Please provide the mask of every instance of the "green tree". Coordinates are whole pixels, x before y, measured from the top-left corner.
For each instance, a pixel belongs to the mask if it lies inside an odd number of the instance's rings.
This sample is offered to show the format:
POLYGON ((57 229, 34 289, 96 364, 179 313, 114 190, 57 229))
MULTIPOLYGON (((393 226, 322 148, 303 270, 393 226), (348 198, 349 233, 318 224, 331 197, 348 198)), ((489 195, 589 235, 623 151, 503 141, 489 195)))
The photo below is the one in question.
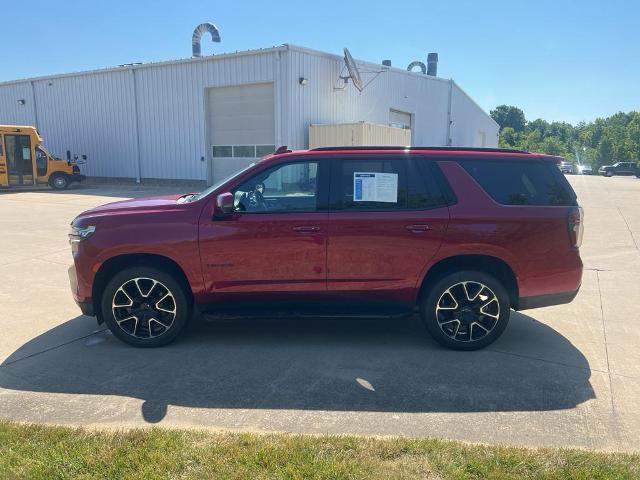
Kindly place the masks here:
POLYGON ((596 158, 597 166, 613 163, 614 152, 613 143, 608 136, 603 136, 598 145, 596 149, 596 158))
POLYGON ((626 128, 625 149, 628 155, 627 159, 631 160, 640 161, 640 112, 635 112, 634 116, 626 128))
POLYGON ((524 132, 526 123, 524 113, 521 109, 514 106, 501 105, 490 111, 491 117, 497 122, 501 129, 511 127, 516 132, 524 132))
POLYGON ((544 138, 540 145, 542 153, 551 155, 564 156, 566 157, 568 152, 567 151, 565 145, 560 138, 552 136, 544 138))
POLYGON ((517 133, 512 127, 506 127, 500 132, 499 143, 500 147, 505 148, 521 148, 521 134, 517 133))
POLYGON ((557 121, 549 122, 539 118, 528 123, 522 110, 514 106, 500 105, 491 111, 491 115, 501 127, 499 141, 500 146, 506 148, 514 148, 563 156, 568 159, 576 159, 576 150, 582 161, 589 163, 594 167, 619 161, 633 161, 640 162, 640 112, 619 112, 607 118, 598 118, 592 122, 581 122, 574 126, 566 122, 557 121))

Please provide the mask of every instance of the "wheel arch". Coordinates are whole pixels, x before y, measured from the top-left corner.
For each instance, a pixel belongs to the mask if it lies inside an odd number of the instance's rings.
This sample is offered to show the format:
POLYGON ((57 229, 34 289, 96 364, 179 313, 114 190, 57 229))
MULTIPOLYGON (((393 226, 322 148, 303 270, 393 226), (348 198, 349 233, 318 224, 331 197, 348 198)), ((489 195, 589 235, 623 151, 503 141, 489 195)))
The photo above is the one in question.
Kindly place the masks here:
POLYGON ((460 270, 477 270, 494 276, 503 284, 509 295, 510 302, 512 307, 517 307, 519 296, 518 280, 511 266, 503 260, 497 257, 489 255, 471 254, 465 254, 443 258, 430 267, 422 281, 418 299, 421 299, 430 286, 445 275, 460 270))
POLYGON ((180 283, 183 287, 189 301, 193 302, 194 299, 192 289, 185 273, 181 266, 174 260, 164 255, 145 253, 137 253, 133 254, 124 254, 113 256, 102 263, 95 276, 92 287, 92 303, 99 323, 103 322, 101 315, 101 308, 102 294, 106 285, 113 276, 124 269, 134 266, 145 266, 159 269, 174 276, 180 283))

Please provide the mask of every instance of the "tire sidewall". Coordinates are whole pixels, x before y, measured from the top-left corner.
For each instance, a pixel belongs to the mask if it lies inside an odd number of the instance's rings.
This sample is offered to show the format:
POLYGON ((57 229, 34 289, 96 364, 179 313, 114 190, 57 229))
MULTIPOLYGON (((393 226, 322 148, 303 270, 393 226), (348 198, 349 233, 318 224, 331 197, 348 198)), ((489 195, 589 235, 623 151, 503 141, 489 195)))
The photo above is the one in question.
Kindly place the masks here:
POLYGON ((440 344, 448 348, 456 350, 475 350, 486 347, 500 337, 507 325, 510 317, 510 302, 508 293, 502 284, 490 274, 478 271, 467 270, 447 274, 435 281, 422 297, 420 305, 420 313, 424 325, 433 338, 440 344), (500 313, 497 324, 491 332, 480 340, 469 342, 464 342, 453 340, 442 331, 437 322, 435 311, 438 301, 443 293, 451 286, 464 281, 473 281, 481 283, 490 288, 496 295, 499 303, 500 313))
POLYGON ((124 342, 137 347, 157 347, 165 345, 173 341, 181 332, 187 324, 191 314, 190 304, 185 293, 184 287, 169 274, 161 270, 150 267, 133 267, 123 270, 112 277, 106 285, 102 295, 101 306, 101 312, 105 322, 113 334, 124 342), (157 280, 166 286, 171 292, 174 297, 176 305, 176 318, 168 331, 157 337, 146 339, 137 338, 124 331, 115 321, 112 310, 112 302, 114 294, 122 284, 136 277, 145 277, 157 280))
POLYGON ((63 174, 55 174, 49 179, 49 183, 52 188, 56 190, 64 190, 68 188, 70 182, 67 176, 63 174), (59 186, 55 184, 57 179, 63 179, 65 182, 63 186, 59 186))

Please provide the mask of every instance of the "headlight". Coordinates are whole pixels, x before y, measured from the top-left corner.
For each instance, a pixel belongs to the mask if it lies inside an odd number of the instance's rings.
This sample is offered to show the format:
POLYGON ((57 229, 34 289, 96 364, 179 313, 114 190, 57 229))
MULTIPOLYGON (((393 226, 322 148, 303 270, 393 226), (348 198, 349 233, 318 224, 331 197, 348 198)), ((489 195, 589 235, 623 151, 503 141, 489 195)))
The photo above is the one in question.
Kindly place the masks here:
POLYGON ((78 227, 72 225, 69 232, 68 236, 71 243, 81 241, 91 236, 95 232, 96 228, 95 226, 78 227))

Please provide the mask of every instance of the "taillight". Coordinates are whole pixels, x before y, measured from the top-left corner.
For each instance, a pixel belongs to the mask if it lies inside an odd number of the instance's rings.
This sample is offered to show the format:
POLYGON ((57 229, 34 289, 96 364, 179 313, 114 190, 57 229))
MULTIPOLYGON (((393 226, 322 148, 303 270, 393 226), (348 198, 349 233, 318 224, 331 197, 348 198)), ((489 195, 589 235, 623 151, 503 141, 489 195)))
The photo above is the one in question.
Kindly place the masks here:
POLYGON ((576 248, 580 247, 582 242, 584 227, 584 216, 583 207, 573 207, 568 216, 568 228, 570 240, 571 245, 576 248))

